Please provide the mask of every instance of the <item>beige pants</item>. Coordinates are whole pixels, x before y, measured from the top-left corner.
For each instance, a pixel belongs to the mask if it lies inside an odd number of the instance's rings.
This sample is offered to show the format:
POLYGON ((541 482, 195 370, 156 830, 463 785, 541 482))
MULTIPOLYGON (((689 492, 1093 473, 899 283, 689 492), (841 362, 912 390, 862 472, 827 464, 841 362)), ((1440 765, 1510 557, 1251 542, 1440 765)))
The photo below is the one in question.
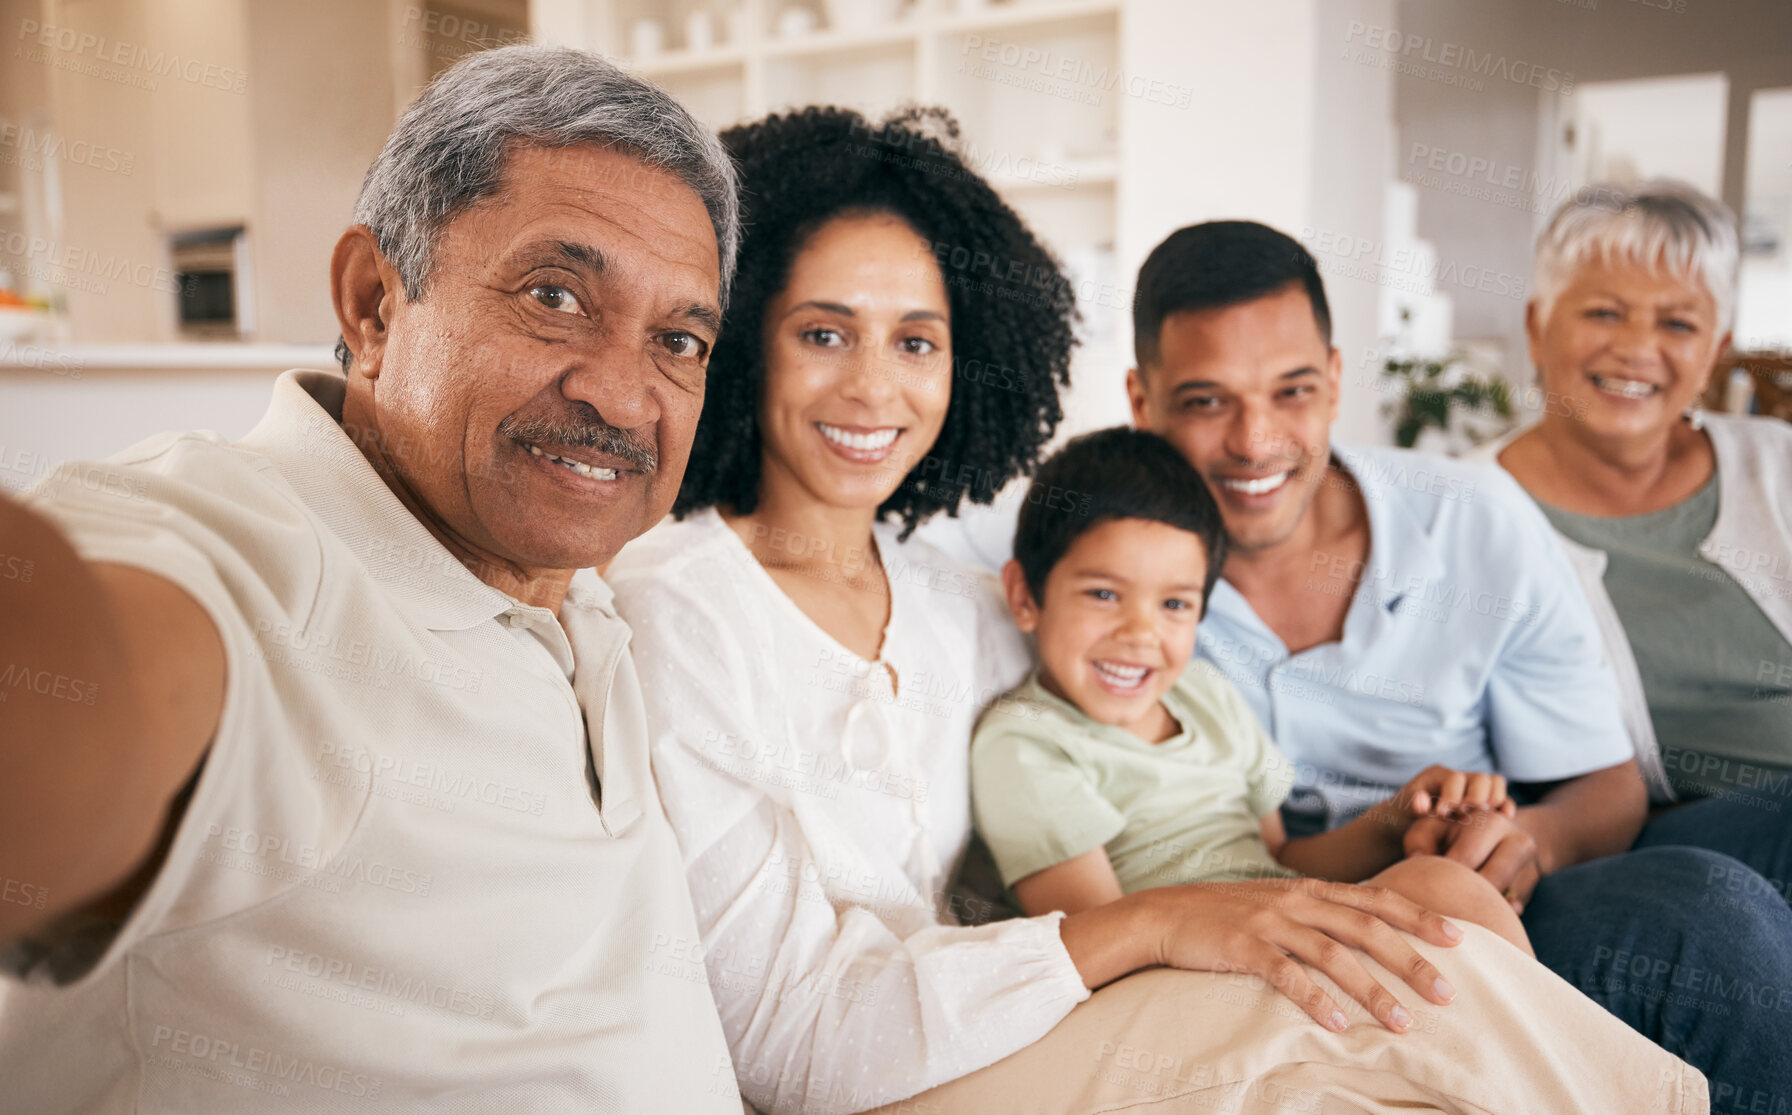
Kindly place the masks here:
POLYGON ((1454 949, 1414 942, 1459 992, 1451 1005, 1441 1008, 1422 999, 1361 952, 1363 964, 1410 1009, 1417 1021, 1406 1034, 1389 1033, 1323 975, 1314 974, 1352 1019, 1344 1034, 1331 1034, 1256 977, 1156 969, 1139 972, 1098 991, 1036 1044, 978 1072, 877 1111, 882 1115, 1080 1115, 1092 1112, 1229 1112, 1270 1115, 1443 1111, 1511 1115, 1701 1115, 1709 1110, 1706 1082, 1697 1070, 1658 1048, 1511 945, 1478 926, 1460 922, 1468 937, 1454 949))

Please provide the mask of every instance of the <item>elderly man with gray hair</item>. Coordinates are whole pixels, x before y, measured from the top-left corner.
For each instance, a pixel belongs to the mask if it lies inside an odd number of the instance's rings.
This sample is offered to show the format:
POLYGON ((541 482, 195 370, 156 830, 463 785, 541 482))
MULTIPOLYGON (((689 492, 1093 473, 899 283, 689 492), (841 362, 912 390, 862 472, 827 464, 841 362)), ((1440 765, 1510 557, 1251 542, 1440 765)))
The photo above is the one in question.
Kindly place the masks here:
POLYGON ((472 56, 445 73, 404 116, 374 163, 330 267, 344 372, 286 372, 261 423, 238 443, 205 432, 158 436, 105 462, 63 466, 21 502, 0 497, 0 565, 24 572, 0 581, 0 877, 0 1074, 9 1111, 740 1111, 738 1093, 706 977, 677 849, 654 791, 628 631, 592 570, 669 510, 686 465, 738 238, 734 172, 718 142, 663 93, 582 52, 518 46, 472 56))

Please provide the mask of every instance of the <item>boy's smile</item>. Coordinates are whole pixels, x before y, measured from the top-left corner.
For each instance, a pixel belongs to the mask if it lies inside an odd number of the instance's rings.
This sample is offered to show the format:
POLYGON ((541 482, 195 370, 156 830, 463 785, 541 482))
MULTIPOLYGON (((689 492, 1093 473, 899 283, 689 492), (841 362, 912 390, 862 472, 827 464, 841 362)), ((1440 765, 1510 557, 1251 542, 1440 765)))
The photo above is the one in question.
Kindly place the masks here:
POLYGON ((1207 567, 1206 549, 1198 535, 1156 520, 1118 519, 1102 522, 1076 538, 1048 573, 1042 600, 1034 601, 1016 562, 1004 569, 1004 581, 1018 626, 1036 635, 1044 686, 1097 721, 1121 727, 1149 742, 1161 742, 1180 731, 1160 701, 1192 656, 1207 567))

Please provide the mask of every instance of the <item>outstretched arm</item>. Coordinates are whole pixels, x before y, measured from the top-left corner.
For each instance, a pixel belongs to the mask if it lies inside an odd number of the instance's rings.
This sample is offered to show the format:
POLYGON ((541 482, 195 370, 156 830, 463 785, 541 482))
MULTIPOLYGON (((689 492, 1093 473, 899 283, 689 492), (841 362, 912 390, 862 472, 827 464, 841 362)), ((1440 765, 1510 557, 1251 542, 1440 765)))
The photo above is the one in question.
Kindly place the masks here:
POLYGON ((32 889, 43 904, 0 903, 0 945, 117 886, 150 854, 174 796, 191 774, 212 737, 223 703, 226 661, 218 632, 199 604, 171 582, 138 568, 82 560, 50 519, 12 498, 0 494, 0 538, 17 576, 0 579, 0 875, 32 889))

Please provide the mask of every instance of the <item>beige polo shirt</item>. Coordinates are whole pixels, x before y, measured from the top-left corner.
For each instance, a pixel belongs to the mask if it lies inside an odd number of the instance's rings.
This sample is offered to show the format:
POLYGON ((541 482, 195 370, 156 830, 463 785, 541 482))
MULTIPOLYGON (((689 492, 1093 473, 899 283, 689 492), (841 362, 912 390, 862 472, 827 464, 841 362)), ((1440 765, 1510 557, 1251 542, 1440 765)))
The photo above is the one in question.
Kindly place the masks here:
POLYGON ((85 558, 138 565, 176 582, 204 606, 223 637, 229 673, 222 720, 163 870, 116 934, 66 937, 47 950, 12 949, 0 988, 0 1107, 30 1112, 543 1112, 740 1111, 732 1070, 709 989, 677 848, 654 791, 629 633, 595 572, 576 575, 559 614, 521 604, 474 578, 406 511, 340 429, 343 376, 296 370, 280 377, 266 418, 236 445, 208 433, 159 436, 104 463, 63 467, 30 497, 59 523, 85 558))

